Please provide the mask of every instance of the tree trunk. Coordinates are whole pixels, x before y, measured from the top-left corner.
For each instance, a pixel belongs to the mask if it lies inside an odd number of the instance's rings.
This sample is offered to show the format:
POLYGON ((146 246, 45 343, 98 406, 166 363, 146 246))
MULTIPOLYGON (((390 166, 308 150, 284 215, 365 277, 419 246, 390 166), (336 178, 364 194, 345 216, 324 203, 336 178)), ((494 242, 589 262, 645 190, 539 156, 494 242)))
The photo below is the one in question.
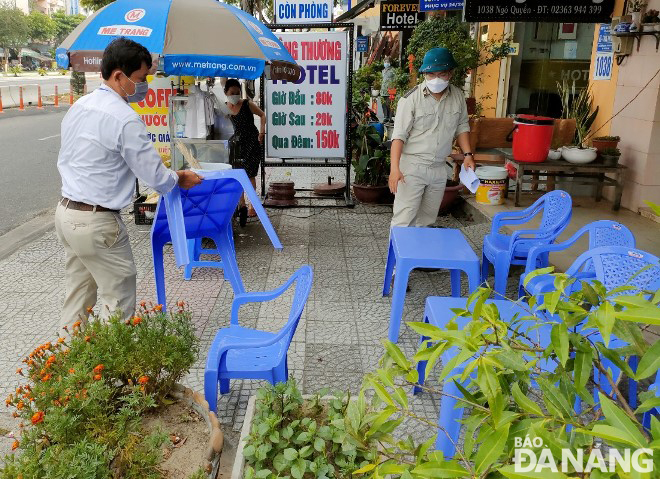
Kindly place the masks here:
POLYGON ((74 95, 81 96, 85 93, 85 89, 86 83, 85 73, 72 71, 71 76, 70 82, 71 90, 74 95))

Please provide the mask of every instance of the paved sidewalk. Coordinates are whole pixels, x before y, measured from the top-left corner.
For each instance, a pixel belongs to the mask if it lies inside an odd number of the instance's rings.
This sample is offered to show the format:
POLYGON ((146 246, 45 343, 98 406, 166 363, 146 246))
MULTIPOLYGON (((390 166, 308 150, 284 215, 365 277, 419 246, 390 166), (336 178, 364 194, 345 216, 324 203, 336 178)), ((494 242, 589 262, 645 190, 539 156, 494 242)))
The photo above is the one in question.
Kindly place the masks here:
MULTIPOLYGON (((237 258, 247 291, 261 291, 279 286, 302 264, 313 265, 315 277, 312 294, 289 351, 290 371, 306 393, 313 393, 325 387, 358 392, 364 373, 374 370, 382 353, 381 339, 386 338, 389 323, 390 299, 381 296, 392 207, 359 205, 355 208, 267 210, 272 222, 284 246, 283 252, 274 251, 259 222, 251 222, 245 229, 235 228, 237 258)), ((38 240, 24 247, 0 263, 0 382, 0 393, 6 395, 17 386, 17 378, 14 372, 23 358, 35 345, 55 337, 64 294, 64 253, 51 230, 38 240)), ((193 312, 193 319, 202 344, 202 354, 184 383, 202 392, 206 351, 218 329, 228 324, 233 291, 220 270, 196 269, 190 281, 184 281, 182 271, 176 269, 171 248, 165 253, 168 301, 185 300, 193 312)), ((411 276, 411 291, 406 298, 403 321, 418 321, 422 319, 425 298, 430 295, 450 295, 449 273, 414 272, 411 276)), ((138 300, 154 301, 155 293, 148 226, 137 227, 127 212, 122 217, 128 227, 138 271, 138 300)), ((219 418, 227 428, 240 430, 248 399, 261 384, 255 381, 232 381, 231 393, 219 399, 219 418)), ((279 302, 241 308, 241 324, 267 330, 278 330, 288 316, 289 304, 279 302)), ((438 218, 437 226, 462 229, 479 255, 483 236, 490 228, 488 223, 477 224, 447 216, 438 218)), ((432 420, 437 418, 437 399, 423 395, 411 401, 419 413, 432 420)), ((417 346, 418 336, 404 325, 400 345, 411 355, 417 346)), ((433 431, 420 431, 423 438, 433 431)), ((319 171, 320 183, 326 173, 319 171)))

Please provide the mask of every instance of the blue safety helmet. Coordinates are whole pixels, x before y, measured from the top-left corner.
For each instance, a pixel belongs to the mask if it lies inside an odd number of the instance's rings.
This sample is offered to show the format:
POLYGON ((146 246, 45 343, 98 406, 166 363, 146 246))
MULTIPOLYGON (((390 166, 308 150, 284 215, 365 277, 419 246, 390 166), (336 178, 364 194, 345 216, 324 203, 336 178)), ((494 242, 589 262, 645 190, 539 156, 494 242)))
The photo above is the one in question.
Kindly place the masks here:
POLYGON ((425 73, 438 72, 452 70, 458 66, 451 52, 447 49, 443 47, 436 47, 428 51, 424 56, 423 63, 420 69, 420 73, 425 73))

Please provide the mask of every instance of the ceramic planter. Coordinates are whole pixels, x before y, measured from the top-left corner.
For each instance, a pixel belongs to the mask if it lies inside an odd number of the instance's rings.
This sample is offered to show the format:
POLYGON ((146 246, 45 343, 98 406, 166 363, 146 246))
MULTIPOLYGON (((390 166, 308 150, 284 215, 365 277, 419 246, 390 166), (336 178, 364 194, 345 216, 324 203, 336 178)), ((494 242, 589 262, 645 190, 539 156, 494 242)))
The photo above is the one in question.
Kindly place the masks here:
POLYGON ((206 422, 209 433, 209 439, 204 458, 204 464, 199 466, 204 467, 207 479, 216 479, 220 464, 220 458, 224 442, 224 436, 218 419, 216 413, 210 411, 208 402, 205 399, 203 394, 192 390, 177 383, 171 392, 171 396, 176 399, 183 401, 196 411, 206 422))
POLYGON ((594 148, 585 148, 581 149, 577 147, 564 147, 562 150, 562 157, 570 163, 575 164, 587 164, 592 162, 596 159, 598 155, 598 151, 594 148))
POLYGON ((638 31, 639 31, 639 27, 641 23, 641 12, 631 12, 630 14, 632 18, 632 23, 638 27, 638 31))
POLYGON ((461 184, 451 180, 447 180, 447 184, 444 193, 439 209, 439 214, 444 214, 448 212, 451 208, 457 199, 459 194, 463 187, 461 184))
POLYGON ((547 159, 550 160, 557 160, 561 159, 562 153, 561 154, 561 149, 551 149, 549 151, 547 159))
POLYGON ((592 141, 592 145, 599 153, 606 149, 611 148, 617 148, 619 141, 617 140, 605 140, 593 139, 592 141))
POLYGON ((601 157, 605 166, 616 166, 619 160, 620 156, 614 155, 601 155, 601 157))
POLYGON ((360 203, 376 204, 390 202, 390 191, 388 185, 373 186, 353 184, 353 191, 356 198, 360 203))

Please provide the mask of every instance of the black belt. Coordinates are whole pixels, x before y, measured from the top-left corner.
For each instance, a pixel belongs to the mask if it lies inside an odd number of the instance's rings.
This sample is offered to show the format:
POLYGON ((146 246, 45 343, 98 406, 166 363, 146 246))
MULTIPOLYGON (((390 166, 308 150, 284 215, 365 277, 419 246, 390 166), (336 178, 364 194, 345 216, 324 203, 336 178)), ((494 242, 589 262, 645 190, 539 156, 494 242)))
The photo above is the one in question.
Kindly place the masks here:
POLYGON ((62 197, 59 202, 63 207, 75 210, 84 211, 101 212, 105 212, 120 213, 120 211, 106 208, 102 206, 94 205, 90 205, 86 203, 74 201, 69 199, 65 197, 62 197))

